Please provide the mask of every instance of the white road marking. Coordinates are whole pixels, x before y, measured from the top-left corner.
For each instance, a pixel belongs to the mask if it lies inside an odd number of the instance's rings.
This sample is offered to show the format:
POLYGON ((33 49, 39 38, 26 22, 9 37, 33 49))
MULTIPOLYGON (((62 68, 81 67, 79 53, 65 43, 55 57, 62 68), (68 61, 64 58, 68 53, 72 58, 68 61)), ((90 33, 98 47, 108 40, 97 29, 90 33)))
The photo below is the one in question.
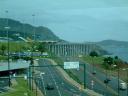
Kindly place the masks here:
POLYGON ((42 75, 42 80, 44 92, 45 96, 47 94, 46 91, 44 81, 44 79, 42 75))
POLYGON ((49 69, 48 67, 48 70, 54 82, 58 92, 59 96, 62 96, 58 86, 57 87, 57 83, 52 73, 49 69))

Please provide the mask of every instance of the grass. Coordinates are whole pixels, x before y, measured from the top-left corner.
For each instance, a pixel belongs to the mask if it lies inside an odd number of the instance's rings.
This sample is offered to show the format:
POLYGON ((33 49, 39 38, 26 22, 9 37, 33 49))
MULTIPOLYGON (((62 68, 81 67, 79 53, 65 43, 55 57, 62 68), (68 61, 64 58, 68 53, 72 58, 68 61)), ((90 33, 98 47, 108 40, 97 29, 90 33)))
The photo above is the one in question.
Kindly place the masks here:
POLYGON ((102 65, 103 64, 103 60, 105 58, 100 56, 98 57, 94 57, 88 56, 84 56, 82 59, 87 62, 87 63, 92 64, 92 63, 102 65))
MULTIPOLYGON (((10 45, 9 48, 11 52, 17 52, 25 50, 29 48, 30 47, 29 44, 22 42, 10 42, 9 45, 10 45)), ((3 44, 5 47, 5 53, 7 51, 8 43, 7 42, 4 42, 0 43, 0 49, 3 44)))
POLYGON ((0 94, 0 96, 35 96, 34 93, 35 92, 31 92, 28 87, 27 84, 27 82, 23 79, 17 79, 17 84, 16 85, 12 85, 11 89, 7 92, 5 93, 0 94), (24 95, 27 94, 29 95, 24 95))
POLYGON ((74 73, 69 70, 65 70, 69 76, 77 82, 82 85, 82 81, 77 77, 79 76, 77 76, 74 74, 72 74, 74 73))
POLYGON ((1 56, 0 54, 0 60, 7 60, 7 56, 1 56))

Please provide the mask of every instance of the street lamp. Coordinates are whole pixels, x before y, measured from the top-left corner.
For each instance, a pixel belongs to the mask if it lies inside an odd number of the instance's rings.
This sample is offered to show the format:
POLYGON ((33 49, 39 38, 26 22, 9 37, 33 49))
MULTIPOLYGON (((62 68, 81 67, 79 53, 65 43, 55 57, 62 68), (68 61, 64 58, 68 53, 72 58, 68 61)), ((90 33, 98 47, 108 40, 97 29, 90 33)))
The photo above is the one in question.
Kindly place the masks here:
POLYGON ((120 96, 120 85, 119 87, 120 83, 120 79, 119 76, 120 78, 119 71, 120 71, 119 64, 115 65, 113 65, 113 68, 117 67, 117 74, 118 86, 118 96, 120 96))
MULTIPOLYGON (((127 75, 126 78, 128 79, 128 68, 126 68, 120 69, 118 64, 118 67, 117 65, 113 65, 113 67, 117 67, 118 69, 118 96, 120 96, 120 90, 121 86, 119 85, 121 84, 120 81, 119 75, 120 76, 119 74, 120 70, 126 71, 127 72, 126 75, 127 75)), ((128 96, 128 81, 127 81, 126 85, 127 83, 126 87, 127 85, 127 96, 128 96)))
MULTIPOLYGON (((34 54, 33 53, 34 49, 35 45, 34 47, 35 43, 35 38, 36 40, 35 35, 35 29, 33 25, 33 39, 32 43, 31 56, 31 65, 29 66, 34 66, 33 63, 34 65, 34 60, 33 56, 34 54)), ((31 77, 32 81, 32 92, 33 90, 33 77, 34 71, 34 67, 32 67, 32 79, 31 77)), ((34 20, 35 14, 32 14, 33 19, 33 23, 34 25, 34 20)))
MULTIPOLYGON (((9 82, 9 88, 11 86, 11 82, 10 71, 10 59, 9 61, 10 57, 9 49, 10 51, 9 44, 10 46, 9 41, 9 32, 8 32, 10 28, 8 25, 8 16, 6 19, 6 23, 7 22, 5 27, 3 28, 6 30, 7 36, 8 48, 8 70, 9 82)), ((5 13, 8 15, 8 11, 6 9, 5 13)))
MULTIPOLYGON (((33 38, 35 42, 36 38, 35 34, 36 36, 35 31, 35 27, 33 30, 33 36, 35 38, 33 38)), ((32 14, 33 20, 33 25, 35 23, 35 14, 32 14)), ((33 26, 33 27, 34 27, 35 26, 33 26)))
POLYGON ((128 96, 128 67, 123 69, 121 69, 127 72, 127 96, 128 96))

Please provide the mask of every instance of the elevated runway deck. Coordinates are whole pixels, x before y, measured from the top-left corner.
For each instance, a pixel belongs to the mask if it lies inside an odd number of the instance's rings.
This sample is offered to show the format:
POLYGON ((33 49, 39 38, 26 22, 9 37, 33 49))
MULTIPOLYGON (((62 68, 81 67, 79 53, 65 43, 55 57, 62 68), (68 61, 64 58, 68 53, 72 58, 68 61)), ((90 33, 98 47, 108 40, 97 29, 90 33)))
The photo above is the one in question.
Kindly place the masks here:
MULTIPOLYGON (((10 62, 10 70, 14 70, 19 69, 29 68, 30 61, 29 63, 29 61, 19 60, 18 61, 12 62, 10 62)), ((3 71, 8 71, 8 62, 0 62, 0 72, 3 71)))

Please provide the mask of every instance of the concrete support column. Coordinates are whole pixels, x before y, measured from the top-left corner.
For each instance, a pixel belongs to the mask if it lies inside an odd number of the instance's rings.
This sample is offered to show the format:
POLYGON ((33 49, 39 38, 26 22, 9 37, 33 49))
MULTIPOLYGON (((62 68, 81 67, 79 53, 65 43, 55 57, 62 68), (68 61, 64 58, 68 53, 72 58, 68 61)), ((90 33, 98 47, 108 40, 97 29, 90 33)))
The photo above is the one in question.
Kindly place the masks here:
POLYGON ((77 44, 74 45, 75 49, 74 54, 75 52, 74 56, 76 56, 77 50, 78 52, 76 45, 77 44))
POLYGON ((83 51, 84 55, 87 55, 87 45, 84 44, 83 47, 83 51))
POLYGON ((73 56, 73 43, 71 46, 71 56, 73 56))
POLYGON ((58 52, 58 56, 60 56, 60 44, 58 44, 57 51, 58 52))
POLYGON ((62 56, 64 56, 65 46, 63 43, 62 48, 62 56))

